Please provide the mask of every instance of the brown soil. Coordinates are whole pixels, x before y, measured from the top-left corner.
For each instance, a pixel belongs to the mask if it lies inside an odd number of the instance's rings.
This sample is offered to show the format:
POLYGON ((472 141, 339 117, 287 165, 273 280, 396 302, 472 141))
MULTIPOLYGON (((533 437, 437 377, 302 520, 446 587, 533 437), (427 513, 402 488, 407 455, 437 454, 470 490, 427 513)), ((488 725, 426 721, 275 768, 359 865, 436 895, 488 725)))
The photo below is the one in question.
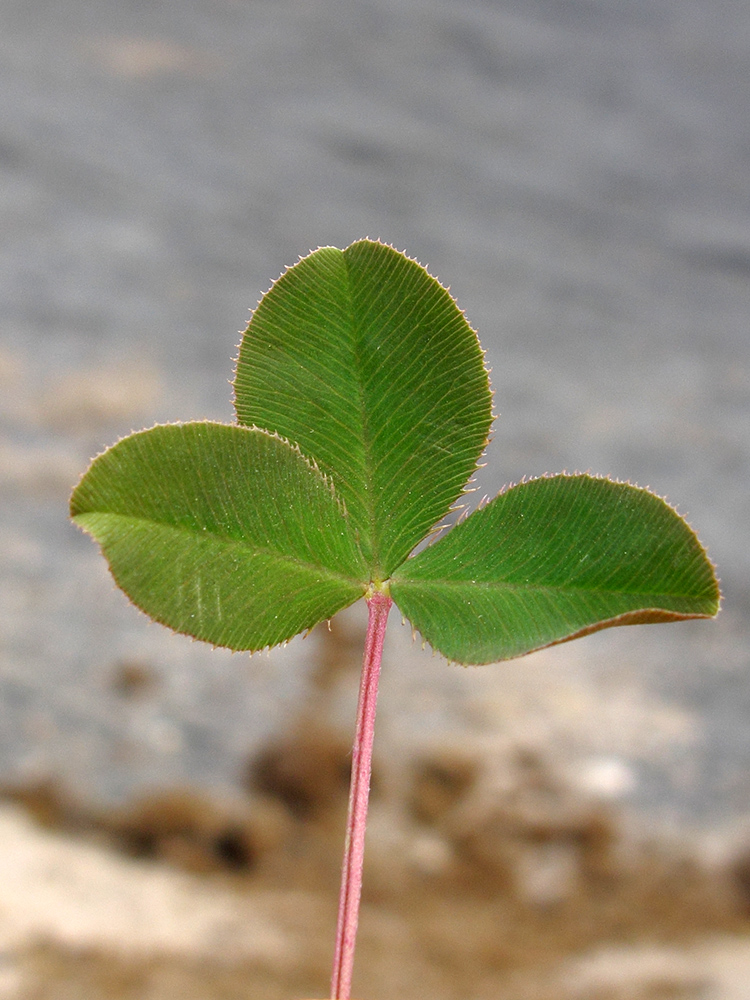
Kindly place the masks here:
MULTIPOLYGON (((721 866, 707 864, 686 848, 638 842, 624 835, 617 813, 573 790, 543 756, 519 750, 504 762, 502 787, 498 787, 485 761, 464 747, 427 753, 407 766, 407 781, 389 782, 387 762, 380 761, 376 772, 355 987, 359 996, 404 1000, 513 997, 517 1000, 623 1000, 712 996, 710 980, 696 957, 716 935, 747 935, 750 910, 750 864, 742 854, 721 866), (646 949, 650 958, 631 967, 623 957, 646 949)), ((346 669, 350 637, 332 634, 319 669, 315 705, 247 765, 246 793, 229 802, 187 789, 149 796, 115 811, 98 812, 73 799, 52 782, 5 791, 43 826, 104 844, 152 866, 172 866, 252 907, 282 934, 279 954, 255 956, 210 949, 199 955, 177 949, 137 953, 49 935, 21 949, 15 995, 26 1000, 145 998, 149 1000, 318 997, 326 995, 346 804, 349 751, 347 739, 321 721, 320 705, 334 688, 337 673, 346 669)))

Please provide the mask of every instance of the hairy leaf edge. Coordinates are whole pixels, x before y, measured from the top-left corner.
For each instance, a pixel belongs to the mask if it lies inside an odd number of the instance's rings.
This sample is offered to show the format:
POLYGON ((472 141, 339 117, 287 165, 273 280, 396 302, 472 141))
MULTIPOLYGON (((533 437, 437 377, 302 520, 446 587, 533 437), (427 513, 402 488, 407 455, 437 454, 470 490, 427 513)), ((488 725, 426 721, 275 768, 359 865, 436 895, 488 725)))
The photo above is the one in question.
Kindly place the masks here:
MULTIPOLYGON (((618 485, 623 485, 660 500, 687 528, 698 545, 711 568, 716 586, 717 611, 712 615, 699 617, 714 618, 720 611, 724 596, 720 588, 721 581, 717 573, 717 567, 686 515, 682 514, 668 499, 647 486, 643 487, 629 480, 622 480, 614 476, 594 474, 590 470, 570 473, 564 470, 557 473, 545 473, 538 475, 523 476, 519 481, 504 484, 494 496, 483 495, 477 505, 471 510, 468 504, 452 507, 450 512, 460 511, 459 517, 454 523, 437 523, 425 536, 430 547, 440 541, 448 533, 475 513, 485 508, 489 503, 517 487, 541 480, 561 478, 574 479, 587 479, 595 481, 604 481, 618 485)), ((477 488, 470 488, 473 478, 468 481, 460 497, 476 492, 477 488)), ((399 569, 419 553, 412 552, 390 576, 395 577, 399 569)))
MULTIPOLYGON (((82 474, 72 491, 69 506, 69 514, 74 523, 96 540, 94 536, 78 522, 78 517, 90 513, 113 513, 106 511, 96 511, 91 508, 76 510, 74 504, 79 488, 93 466, 102 458, 128 439, 148 433, 153 430, 166 427, 213 426, 234 428, 243 433, 259 433, 288 447, 302 459, 310 471, 321 480, 329 491, 343 518, 348 521, 348 514, 344 501, 337 495, 332 478, 320 470, 316 462, 303 454, 299 446, 278 434, 259 427, 208 420, 176 421, 154 424, 150 427, 122 436, 113 444, 99 452, 90 462, 88 467, 82 474)), ((366 588, 371 582, 343 576, 317 564, 303 563, 325 570, 327 575, 366 588)), ((231 541, 219 535, 214 535, 217 539, 223 542, 231 541)), ((300 562, 289 557, 279 557, 291 562, 300 562)), ((131 519, 145 521, 144 517, 131 519)), ((356 545, 356 539, 353 534, 353 539, 356 545)), ((125 517, 129 515, 114 515, 125 517)))
MULTIPOLYGON (((244 329, 239 331, 240 341, 236 346, 236 356, 233 360, 233 377, 231 381, 232 393, 231 402, 236 412, 236 392, 235 385, 242 342, 255 312, 262 302, 286 274, 308 257, 321 250, 337 250, 343 254, 355 244, 365 242, 377 244, 393 251, 419 267, 448 294, 477 340, 483 359, 483 366, 488 376, 491 399, 491 426, 498 416, 494 411, 495 394, 490 377, 492 369, 486 365, 487 351, 482 345, 477 331, 469 321, 465 312, 458 304, 457 300, 452 294, 450 285, 445 284, 431 272, 428 265, 423 265, 418 259, 399 249, 383 239, 366 236, 347 245, 344 249, 328 244, 320 245, 304 254, 300 254, 294 263, 286 266, 261 295, 254 306, 249 307, 250 317, 244 329)), ((488 436, 485 448, 489 442, 491 435, 488 436)))
MULTIPOLYGON (((299 256, 295 262, 286 266, 279 275, 260 296, 254 307, 250 307, 250 317, 244 329, 239 331, 240 341, 236 346, 236 355, 233 361, 233 376, 230 383, 232 388, 231 404, 237 413, 236 382, 243 341, 257 309, 266 297, 286 275, 290 271, 308 257, 321 250, 336 250, 343 254, 352 246, 358 243, 367 242, 388 248, 419 267, 447 294, 475 337, 482 356, 482 365, 487 375, 490 398, 490 422, 486 438, 464 486, 445 512, 436 523, 393 570, 393 573, 419 549, 427 538, 429 545, 453 525, 443 520, 458 511, 461 519, 470 515, 469 504, 461 502, 464 497, 477 491, 475 475, 488 463, 483 460, 493 437, 493 426, 499 415, 495 411, 495 391, 491 380, 492 368, 486 363, 487 351, 482 345, 478 332, 473 326, 451 290, 451 286, 444 283, 416 258, 401 250, 385 240, 366 236, 353 242, 342 249, 329 244, 321 245, 299 256)), ((318 469, 321 475, 326 475, 318 469)))
MULTIPOLYGON (((456 523, 452 525, 436 525, 428 535, 428 547, 438 542, 445 534, 445 527, 451 529, 496 498, 516 487, 539 479, 568 478, 587 478, 593 480, 602 480, 620 485, 625 485, 659 499, 683 522, 700 548, 712 571, 715 588, 716 610, 711 614, 694 613, 684 614, 657 608, 643 608, 592 624, 563 637, 528 649, 512 656, 472 663, 451 659, 434 646, 402 613, 402 625, 409 624, 412 631, 412 641, 416 642, 419 634, 423 650, 428 645, 451 665, 470 666, 480 666, 504 662, 587 636, 611 627, 642 624, 670 623, 695 619, 712 620, 720 613, 724 596, 722 592, 716 566, 692 525, 666 498, 647 487, 642 487, 628 480, 594 474, 590 471, 570 473, 564 470, 559 473, 545 473, 539 476, 524 476, 519 481, 505 484, 494 497, 484 496, 472 511, 465 505, 456 523)), ((411 554, 400 566, 404 566, 415 554, 411 554)))
MULTIPOLYGON (((255 426, 250 427, 238 424, 228 424, 218 421, 201 420, 197 421, 172 421, 164 423, 155 423, 150 427, 123 435, 115 442, 98 453, 91 459, 87 468, 80 476, 71 493, 69 508, 70 517, 75 525, 102 548, 95 535, 80 522, 79 518, 92 513, 107 513, 88 508, 77 510, 75 504, 78 489, 95 463, 127 439, 161 427, 182 427, 192 425, 216 425, 224 427, 235 427, 242 432, 259 432, 288 446, 302 458, 310 470, 325 483, 343 516, 348 519, 345 503, 337 495, 331 478, 321 471, 315 462, 302 453, 299 446, 277 434, 255 426)), ((285 645, 298 635, 306 636, 319 624, 333 616, 324 617, 302 630, 294 636, 275 644, 262 646, 257 649, 237 650, 227 646, 222 646, 204 639, 199 639, 187 632, 177 630, 142 607, 120 586, 108 558, 104 557, 108 571, 116 589, 123 594, 130 605, 136 608, 152 622, 168 628, 174 633, 188 637, 191 641, 205 643, 214 649, 228 649, 232 652, 248 652, 252 654, 285 645)), ((343 604, 335 614, 352 604, 367 594, 370 583, 342 576, 324 568, 327 575, 362 591, 347 604, 343 604)), ((216 536, 221 542, 228 543, 220 536, 216 536)))
POLYGON ((248 425, 203 419, 205 420, 157 422, 146 428, 123 435, 116 441, 99 452, 90 460, 87 468, 80 476, 71 493, 69 509, 72 520, 83 511, 75 512, 73 508, 75 497, 81 484, 95 463, 122 443, 130 438, 144 434, 156 429, 167 427, 208 426, 231 427, 243 432, 260 433, 285 445, 302 458, 310 470, 325 483, 343 517, 348 520, 348 513, 344 500, 338 496, 332 477, 319 468, 315 460, 304 454, 296 442, 292 442, 277 433, 255 425, 248 425))

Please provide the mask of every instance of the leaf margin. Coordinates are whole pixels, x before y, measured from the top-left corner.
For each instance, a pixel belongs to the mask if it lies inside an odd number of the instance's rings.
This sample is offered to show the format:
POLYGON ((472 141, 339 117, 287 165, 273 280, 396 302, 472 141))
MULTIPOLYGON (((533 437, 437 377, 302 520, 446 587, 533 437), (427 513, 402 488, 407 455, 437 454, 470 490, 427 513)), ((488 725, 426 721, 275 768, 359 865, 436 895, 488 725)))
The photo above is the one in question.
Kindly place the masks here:
POLYGON ((481 665, 513 659, 598 632, 607 628, 628 625, 675 622, 696 619, 713 619, 719 614, 723 597, 714 564, 690 523, 669 501, 647 488, 608 476, 595 476, 589 473, 564 473, 548 473, 535 477, 523 478, 519 483, 505 485, 494 498, 479 505, 475 510, 463 517, 446 533, 437 534, 423 550, 400 565, 389 582, 389 590, 403 617, 410 622, 414 638, 418 632, 423 640, 450 662, 465 665, 481 665), (694 545, 702 557, 704 567, 711 574, 713 606, 711 610, 686 613, 658 607, 643 607, 599 620, 554 639, 526 647, 510 654, 477 659, 455 656, 448 653, 428 634, 429 630, 414 623, 412 615, 402 607, 404 591, 400 585, 413 583, 405 576, 409 567, 467 523, 510 492, 542 481, 575 479, 627 488, 643 495, 647 502, 655 501, 662 505, 680 525, 690 543, 694 545))
MULTIPOLYGON (((342 590, 348 589, 348 597, 335 607, 329 607, 313 621, 308 621, 272 641, 247 644, 216 641, 209 636, 178 626, 130 591, 124 580, 126 574, 112 563, 108 552, 120 542, 110 540, 105 544, 99 536, 107 531, 92 528, 92 519, 107 517, 138 521, 137 515, 112 511, 96 511, 90 504, 85 487, 96 489, 96 477, 105 474, 104 491, 116 488, 116 474, 107 473, 106 463, 111 462, 117 450, 136 448, 149 436, 190 434, 200 429, 212 434, 237 436, 237 442, 247 435, 278 450, 279 454, 293 455, 299 469, 310 473, 321 495, 329 495, 341 517, 341 524, 346 523, 346 511, 331 482, 294 444, 261 428, 250 428, 208 420, 198 421, 160 423, 121 438, 94 458, 74 489, 70 499, 70 515, 73 522, 99 544, 115 584, 123 591, 130 602, 151 619, 180 634, 184 634, 214 646, 253 652, 284 643, 302 632, 306 632, 364 595, 367 585, 365 564, 361 562, 361 574, 358 580, 340 574, 334 569, 318 564, 317 568, 327 574, 329 580, 338 579, 342 590)), ((241 539, 216 534, 212 536, 216 545, 226 548, 243 544, 241 539)), ((152 521, 157 530, 184 531, 180 526, 152 521)), ((205 536, 192 532, 197 549, 203 543, 205 536)), ((166 500, 173 508, 177 506, 173 491, 166 500)), ((289 560, 288 556, 280 555, 278 561, 289 560)), ((210 506, 212 497, 207 493, 206 498, 210 506)))
MULTIPOLYGON (((468 491, 489 443, 494 419, 494 392, 490 382, 485 350, 482 346, 477 333, 456 301, 449 287, 445 285, 417 260, 385 241, 366 238, 355 241, 343 249, 331 246, 324 246, 299 257, 295 264, 288 266, 260 298, 243 333, 235 361, 233 386, 233 402, 238 422, 242 424, 249 415, 248 406, 257 406, 257 387, 251 403, 243 402, 242 396, 253 396, 244 382, 253 376, 250 347, 253 324, 258 316, 265 323, 265 310, 275 303, 281 282, 292 280, 294 269, 302 269, 309 265, 316 254, 334 251, 347 273, 352 271, 347 255, 356 251, 379 253, 383 251, 383 261, 406 266, 409 280, 417 278, 432 290, 435 303, 440 297, 440 310, 451 309, 451 322, 461 323, 461 350, 469 350, 469 343, 476 354, 477 376, 481 381, 475 405, 467 408, 473 413, 482 414, 472 419, 472 424, 482 424, 481 439, 471 444, 472 461, 464 460, 459 484, 457 473, 452 474, 451 495, 419 522, 419 534, 414 526, 411 530, 410 544, 388 560, 381 560, 383 552, 375 550, 373 560, 373 580, 377 583, 386 579, 456 506, 468 491)), ((262 418, 256 412, 252 420, 275 431, 279 425, 281 435, 298 442, 304 453, 315 460, 334 480, 340 493, 344 490, 335 470, 322 459, 311 442, 298 437, 289 426, 281 426, 277 415, 271 420, 262 418)), ((373 466, 362 494, 369 494, 377 479, 378 466, 373 466)), ((413 474, 408 482, 406 491, 411 498, 416 489, 413 474)), ((381 544, 386 531, 385 520, 376 528, 381 544)), ((347 296, 351 299, 355 287, 348 276, 347 296)), ((399 308, 391 311, 399 317, 404 308, 400 302, 399 308)), ((376 520, 373 507, 371 525, 376 520)), ((356 375, 361 380, 363 373, 361 369, 356 375)), ((410 524, 420 519, 414 517, 410 524)), ((369 546, 369 538, 363 544, 369 546)))

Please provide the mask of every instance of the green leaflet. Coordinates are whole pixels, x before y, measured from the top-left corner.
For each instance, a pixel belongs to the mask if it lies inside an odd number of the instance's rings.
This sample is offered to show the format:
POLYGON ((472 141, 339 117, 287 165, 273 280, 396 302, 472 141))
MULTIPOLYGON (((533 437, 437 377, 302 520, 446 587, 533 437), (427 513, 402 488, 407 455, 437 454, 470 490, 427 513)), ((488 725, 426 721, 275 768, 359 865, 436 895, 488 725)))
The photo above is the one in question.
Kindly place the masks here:
POLYGON ((350 526, 329 482, 290 444, 263 431, 206 422, 161 426, 129 436, 96 459, 72 496, 71 513, 76 522, 99 541, 118 585, 151 617, 179 632, 237 650, 255 650, 280 643, 324 620, 362 596, 369 577, 350 526))
POLYGON ((491 397, 480 344, 450 295, 423 268, 386 245, 364 239, 343 251, 330 247, 317 250, 288 270, 261 300, 242 340, 234 383, 237 417, 242 424, 267 428, 296 443, 332 480, 345 504, 375 581, 384 581, 450 507, 466 484, 486 443, 491 419, 491 397))
POLYGON ((670 621, 717 614, 720 592, 711 566, 693 531, 668 505, 645 490, 588 476, 557 476, 532 481, 509 489, 398 569, 391 580, 391 594, 404 614, 432 646, 450 659, 464 663, 485 663, 515 656, 612 625, 670 621))

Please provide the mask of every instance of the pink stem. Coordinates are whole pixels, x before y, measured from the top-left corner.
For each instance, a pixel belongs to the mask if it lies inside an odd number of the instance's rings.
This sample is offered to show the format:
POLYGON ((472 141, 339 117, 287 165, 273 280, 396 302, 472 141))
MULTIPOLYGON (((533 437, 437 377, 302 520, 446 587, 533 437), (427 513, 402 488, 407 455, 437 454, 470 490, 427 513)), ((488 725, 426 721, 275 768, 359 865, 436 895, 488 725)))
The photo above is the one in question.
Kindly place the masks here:
POLYGON ((386 593, 376 592, 367 600, 369 615, 359 694, 356 728, 353 746, 349 807, 339 903, 338 920, 331 989, 332 1000, 349 1000, 361 894, 365 836, 370 784, 373 740, 379 677, 387 618, 393 600, 386 593))

